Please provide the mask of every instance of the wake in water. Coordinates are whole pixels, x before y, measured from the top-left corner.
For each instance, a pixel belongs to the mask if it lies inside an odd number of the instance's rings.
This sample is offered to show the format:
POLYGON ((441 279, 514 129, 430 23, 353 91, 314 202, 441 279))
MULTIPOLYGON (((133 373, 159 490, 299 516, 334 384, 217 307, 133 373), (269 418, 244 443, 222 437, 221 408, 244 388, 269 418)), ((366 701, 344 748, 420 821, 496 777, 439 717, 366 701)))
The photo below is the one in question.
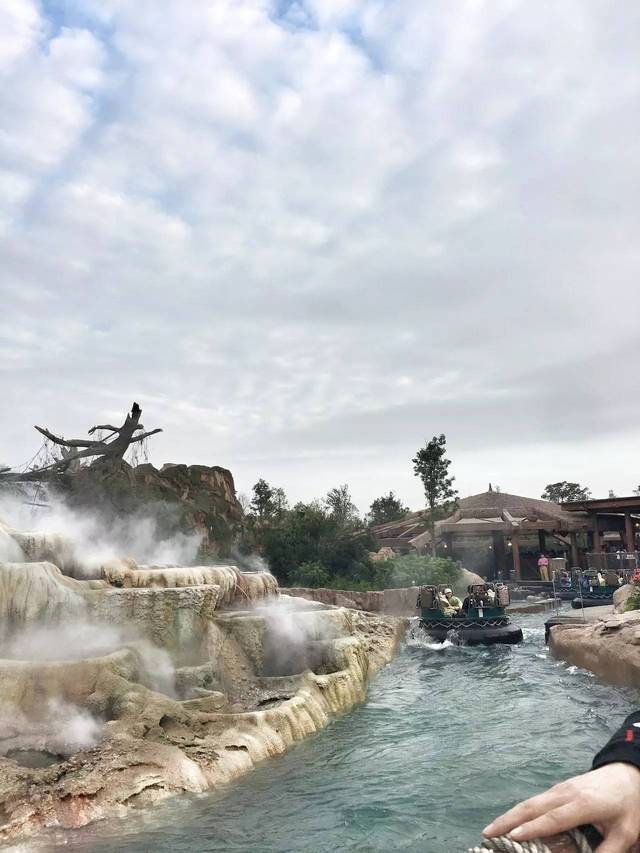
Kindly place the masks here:
POLYGON ((454 643, 451 639, 447 639, 443 642, 435 642, 426 632, 423 628, 417 624, 409 627, 406 636, 406 643, 409 648, 423 648, 438 651, 443 651, 449 648, 460 646, 462 643, 454 643))

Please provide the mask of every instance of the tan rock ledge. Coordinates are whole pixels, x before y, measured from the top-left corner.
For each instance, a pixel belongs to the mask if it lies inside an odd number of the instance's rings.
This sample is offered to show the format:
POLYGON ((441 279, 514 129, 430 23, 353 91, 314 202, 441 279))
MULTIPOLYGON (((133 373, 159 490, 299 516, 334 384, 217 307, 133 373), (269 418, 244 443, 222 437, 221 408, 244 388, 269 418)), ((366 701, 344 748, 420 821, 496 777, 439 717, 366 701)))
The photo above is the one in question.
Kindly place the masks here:
POLYGON ((606 615, 592 622, 560 625, 551 628, 549 642, 550 650, 555 656, 573 664, 589 670, 609 683, 640 688, 640 612, 633 612, 606 615))
POLYGON ((105 580, 81 581, 65 576, 50 562, 0 564, 0 827, 0 841, 18 839, 55 827, 78 827, 181 792, 203 792, 238 777, 268 757, 278 755, 365 699, 369 678, 393 658, 405 629, 405 620, 279 596, 275 580, 267 573, 244 574, 233 567, 153 568, 126 566, 117 577, 105 571, 105 580), (107 579, 123 583, 115 588, 107 579))

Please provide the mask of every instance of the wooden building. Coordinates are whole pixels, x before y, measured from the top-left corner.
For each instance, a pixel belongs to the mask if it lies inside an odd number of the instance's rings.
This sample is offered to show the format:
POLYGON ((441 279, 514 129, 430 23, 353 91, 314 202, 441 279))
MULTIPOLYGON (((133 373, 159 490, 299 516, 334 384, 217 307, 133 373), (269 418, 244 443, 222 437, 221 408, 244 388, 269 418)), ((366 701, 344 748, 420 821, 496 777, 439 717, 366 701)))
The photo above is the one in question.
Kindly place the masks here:
MULTIPOLYGON (((548 556, 565 556, 570 565, 582 565, 588 544, 587 535, 589 524, 588 514, 580 511, 569 512, 557 504, 547 501, 495 491, 490 488, 487 492, 461 499, 456 510, 450 517, 436 523, 436 539, 437 553, 441 556, 448 555, 461 562, 467 568, 489 578, 538 578, 537 561, 542 551, 548 556)), ((375 527, 372 531, 379 545, 390 547, 402 553, 429 552, 430 536, 423 513, 416 513, 401 521, 375 527)))
POLYGON ((617 497, 562 503, 563 511, 582 517, 586 516, 588 521, 589 537, 590 564, 599 568, 617 568, 615 560, 598 559, 598 555, 604 555, 623 551, 632 556, 632 561, 635 566, 640 532, 640 496, 617 497))

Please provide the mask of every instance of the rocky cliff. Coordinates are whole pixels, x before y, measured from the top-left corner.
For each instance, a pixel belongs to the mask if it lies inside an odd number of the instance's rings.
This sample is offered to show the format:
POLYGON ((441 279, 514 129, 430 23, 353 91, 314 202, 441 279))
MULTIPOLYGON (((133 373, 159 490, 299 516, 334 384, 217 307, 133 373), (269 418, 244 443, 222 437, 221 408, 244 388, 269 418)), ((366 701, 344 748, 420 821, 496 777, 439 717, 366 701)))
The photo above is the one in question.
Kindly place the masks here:
POLYGON ((106 522, 138 514, 152 514, 160 523, 167 538, 174 533, 193 533, 202 536, 201 556, 226 556, 238 533, 242 518, 242 510, 236 498, 235 487, 231 471, 217 466, 166 464, 159 470, 149 463, 133 467, 121 460, 114 463, 102 461, 63 476, 56 481, 56 488, 72 508, 87 509, 99 512, 106 522))

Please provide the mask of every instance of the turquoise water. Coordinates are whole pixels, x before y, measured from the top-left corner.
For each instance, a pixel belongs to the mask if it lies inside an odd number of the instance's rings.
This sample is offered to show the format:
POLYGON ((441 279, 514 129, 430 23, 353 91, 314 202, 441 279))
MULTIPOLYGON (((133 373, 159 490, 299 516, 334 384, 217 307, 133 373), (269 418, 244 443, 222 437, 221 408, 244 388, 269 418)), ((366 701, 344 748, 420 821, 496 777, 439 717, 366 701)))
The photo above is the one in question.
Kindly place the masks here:
POLYGON ((440 647, 418 640, 409 643, 396 660, 373 681, 367 703, 292 750, 212 795, 176 798, 121 821, 106 822, 68 834, 46 849, 90 853, 130 851, 137 853, 204 853, 208 851, 258 851, 264 853, 291 851, 420 851, 424 853, 459 853, 478 840, 480 829, 498 812, 558 780, 587 769, 594 753, 626 714, 639 704, 638 692, 608 686, 589 674, 552 659, 544 646, 544 616, 518 617, 526 638, 520 646, 486 648, 440 647))

